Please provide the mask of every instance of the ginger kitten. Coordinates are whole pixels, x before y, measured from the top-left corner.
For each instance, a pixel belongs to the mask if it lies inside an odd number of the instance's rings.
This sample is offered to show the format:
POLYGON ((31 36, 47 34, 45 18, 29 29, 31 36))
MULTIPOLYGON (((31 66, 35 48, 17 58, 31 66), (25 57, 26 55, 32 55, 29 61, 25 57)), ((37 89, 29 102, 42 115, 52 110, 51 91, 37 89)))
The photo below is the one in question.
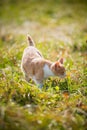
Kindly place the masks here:
POLYGON ((65 77, 66 73, 65 74, 65 69, 63 65, 63 58, 62 58, 55 62, 54 63, 48 60, 44 59, 42 55, 36 47, 35 49, 35 45, 34 42, 30 36, 28 36, 28 41, 30 46, 27 47, 24 51, 22 59, 21 67, 23 72, 25 76, 25 79, 29 82, 30 79, 32 79, 41 89, 43 85, 43 80, 51 76, 59 76, 61 78, 65 77))

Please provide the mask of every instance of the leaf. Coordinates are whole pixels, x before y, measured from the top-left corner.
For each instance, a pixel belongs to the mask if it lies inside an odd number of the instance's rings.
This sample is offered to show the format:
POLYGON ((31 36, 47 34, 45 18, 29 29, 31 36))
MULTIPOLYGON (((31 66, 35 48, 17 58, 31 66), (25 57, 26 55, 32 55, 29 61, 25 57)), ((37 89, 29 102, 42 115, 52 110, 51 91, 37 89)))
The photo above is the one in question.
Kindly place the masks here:
POLYGON ((59 91, 59 86, 56 86, 55 89, 57 91, 59 91))

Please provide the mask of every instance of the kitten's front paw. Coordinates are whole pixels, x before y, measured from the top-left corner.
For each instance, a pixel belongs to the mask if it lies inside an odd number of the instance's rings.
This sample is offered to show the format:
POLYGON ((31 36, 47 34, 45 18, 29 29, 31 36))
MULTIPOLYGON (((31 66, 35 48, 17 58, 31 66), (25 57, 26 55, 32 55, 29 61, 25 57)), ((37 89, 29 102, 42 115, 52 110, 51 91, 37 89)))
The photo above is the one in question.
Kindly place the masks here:
POLYGON ((42 89, 43 85, 44 84, 38 84, 38 88, 42 89))

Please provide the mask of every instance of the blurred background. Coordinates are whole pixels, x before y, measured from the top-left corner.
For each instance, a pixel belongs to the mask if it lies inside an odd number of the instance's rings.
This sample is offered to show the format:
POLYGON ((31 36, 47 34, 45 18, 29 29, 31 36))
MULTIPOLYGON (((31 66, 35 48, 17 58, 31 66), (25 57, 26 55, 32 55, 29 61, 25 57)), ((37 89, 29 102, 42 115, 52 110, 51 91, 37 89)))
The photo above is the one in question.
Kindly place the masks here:
POLYGON ((58 40, 66 42, 71 43, 74 41, 72 40, 77 40, 77 35, 79 39, 82 35, 83 39, 86 37, 87 29, 87 1, 85 0, 62 0, 64 1, 58 0, 14 0, 2 0, 4 1, 0 1, 0 35, 1 39, 6 39, 6 37, 10 40, 13 36, 20 35, 26 36, 28 33, 32 35, 37 42, 49 41, 53 40, 58 41, 58 40))

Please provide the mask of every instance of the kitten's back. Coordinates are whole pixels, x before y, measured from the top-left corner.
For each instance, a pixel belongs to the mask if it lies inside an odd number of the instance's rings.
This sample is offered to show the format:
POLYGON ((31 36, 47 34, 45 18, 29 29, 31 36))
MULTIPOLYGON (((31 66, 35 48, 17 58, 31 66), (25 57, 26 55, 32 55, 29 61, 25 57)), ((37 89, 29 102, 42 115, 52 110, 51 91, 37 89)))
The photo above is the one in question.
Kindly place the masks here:
POLYGON ((40 58, 42 58, 43 57, 39 51, 35 46, 34 42, 31 37, 31 36, 28 35, 28 39, 29 45, 27 48, 25 48, 22 59, 22 65, 27 65, 27 66, 31 63, 33 59, 40 58))

